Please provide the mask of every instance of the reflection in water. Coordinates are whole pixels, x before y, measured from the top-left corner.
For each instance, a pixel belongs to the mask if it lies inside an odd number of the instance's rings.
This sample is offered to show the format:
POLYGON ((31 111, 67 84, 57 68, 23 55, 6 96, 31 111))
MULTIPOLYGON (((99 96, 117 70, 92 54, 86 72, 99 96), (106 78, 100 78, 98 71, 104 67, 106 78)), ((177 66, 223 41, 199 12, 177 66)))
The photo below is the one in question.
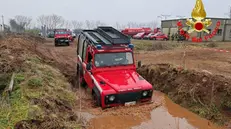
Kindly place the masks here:
MULTIPOLYGON (((91 129, 131 129, 129 128, 136 129, 219 129, 219 127, 217 127, 213 124, 207 120, 202 118, 197 115, 178 105, 174 103, 168 98, 163 94, 159 92, 154 92, 153 96, 153 100, 155 104, 150 106, 150 113, 147 108, 148 107, 136 106, 128 108, 122 107, 121 108, 123 109, 118 109, 116 114, 112 113, 112 114, 108 113, 107 115, 103 115, 100 117, 93 118, 91 121, 91 127, 88 128, 91 129), (142 113, 143 118, 135 117, 131 114, 135 114, 140 108, 142 109, 141 113, 142 113), (119 113, 123 111, 123 110, 128 112, 126 114, 122 113, 123 114, 119 113), (156 109, 154 105, 163 105, 157 108, 156 109), (151 115, 151 118, 145 119, 145 116, 148 116, 151 115), (149 112, 144 112, 147 111, 149 112)), ((109 113, 111 109, 111 113, 114 110, 110 108, 109 113)))
POLYGON ((133 127, 132 129, 196 129, 196 128, 189 124, 185 118, 180 118, 174 117, 170 114, 168 113, 167 109, 164 108, 166 107, 161 106, 151 112, 151 120, 147 122, 143 122, 140 126, 133 127))

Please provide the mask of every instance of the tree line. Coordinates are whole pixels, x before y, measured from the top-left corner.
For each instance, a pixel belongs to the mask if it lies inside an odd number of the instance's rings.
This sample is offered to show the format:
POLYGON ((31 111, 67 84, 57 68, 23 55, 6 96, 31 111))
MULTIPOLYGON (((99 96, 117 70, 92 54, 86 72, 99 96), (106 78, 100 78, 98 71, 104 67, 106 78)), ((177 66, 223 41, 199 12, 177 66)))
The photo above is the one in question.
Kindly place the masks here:
MULTIPOLYGON (((14 18, 10 19, 9 24, 12 31, 17 32, 23 32, 27 30, 34 29, 39 29, 43 26, 46 26, 47 29, 63 28, 78 29, 92 29, 97 27, 98 26, 107 25, 107 24, 99 20, 93 21, 88 20, 84 21, 72 20, 66 20, 61 16, 54 14, 50 14, 52 15, 41 15, 34 19, 31 17, 20 15, 16 15, 14 18)), ((153 28, 157 27, 158 23, 155 20, 150 22, 145 23, 129 22, 126 24, 121 24, 118 22, 116 22, 113 26, 118 29, 128 28, 141 27, 148 27, 153 28)))

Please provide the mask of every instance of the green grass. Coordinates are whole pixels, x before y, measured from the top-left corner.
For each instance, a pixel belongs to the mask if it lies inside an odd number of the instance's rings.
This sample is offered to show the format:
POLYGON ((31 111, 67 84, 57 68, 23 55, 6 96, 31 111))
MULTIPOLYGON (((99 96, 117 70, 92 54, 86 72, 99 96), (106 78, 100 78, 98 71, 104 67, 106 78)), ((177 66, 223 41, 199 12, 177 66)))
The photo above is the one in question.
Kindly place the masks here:
MULTIPOLYGON (((44 111, 47 109, 38 104, 38 105, 31 103, 33 99, 46 99, 51 100, 55 100, 64 101, 68 104, 72 106, 76 103, 76 98, 75 93, 71 91, 69 87, 70 85, 65 77, 56 69, 48 65, 41 63, 37 57, 29 57, 25 63, 23 69, 25 70, 19 70, 20 72, 16 74, 15 79, 15 83, 13 91, 10 96, 8 102, 8 96, 5 92, 1 95, 0 104, 1 102, 0 109, 0 128, 13 128, 16 123, 22 120, 38 119, 42 119, 46 116, 47 117, 52 117, 47 115, 44 111)), ((71 122, 65 121, 63 124, 67 126, 72 126, 70 127, 78 128, 79 126, 77 122, 71 122)), ((64 112, 54 112, 53 110, 53 114, 64 116, 69 116, 64 112)), ((6 79, 9 81, 9 77, 6 79)), ((59 119, 64 119, 63 117, 59 119)))

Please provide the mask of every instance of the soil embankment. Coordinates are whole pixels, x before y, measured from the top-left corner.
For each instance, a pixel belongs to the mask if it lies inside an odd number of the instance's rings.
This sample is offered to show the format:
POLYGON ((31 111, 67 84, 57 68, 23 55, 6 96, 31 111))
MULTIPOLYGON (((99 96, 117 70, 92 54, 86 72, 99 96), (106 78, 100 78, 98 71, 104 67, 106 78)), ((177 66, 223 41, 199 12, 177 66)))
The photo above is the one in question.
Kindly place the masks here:
MULTIPOLYGON (((225 124, 230 118, 229 114, 231 110, 230 99, 231 101, 231 79, 220 75, 213 75, 208 72, 204 71, 205 72, 199 72, 195 71, 185 70, 180 67, 175 67, 171 65, 167 64, 159 64, 155 65, 151 65, 143 66, 138 69, 139 73, 151 83, 155 89, 164 93, 170 97, 173 101, 201 116, 207 119, 220 124, 225 124)), ((181 114, 176 114, 170 110, 171 113, 178 116, 181 114)))
POLYGON ((5 82, 0 84, 3 90, 0 96, 0 128, 31 129, 39 129, 43 128, 50 129, 54 128, 58 129, 65 128, 76 128, 80 127, 77 114, 75 110, 76 98, 75 92, 71 91, 71 85, 59 70, 45 63, 45 62, 49 60, 44 60, 38 55, 36 50, 42 43, 43 39, 37 37, 33 37, 29 36, 29 38, 24 35, 16 35, 7 37, 0 42, 0 71, 1 75, 0 82, 5 82), (7 91, 11 76, 13 73, 15 74, 13 90, 9 95, 7 91))

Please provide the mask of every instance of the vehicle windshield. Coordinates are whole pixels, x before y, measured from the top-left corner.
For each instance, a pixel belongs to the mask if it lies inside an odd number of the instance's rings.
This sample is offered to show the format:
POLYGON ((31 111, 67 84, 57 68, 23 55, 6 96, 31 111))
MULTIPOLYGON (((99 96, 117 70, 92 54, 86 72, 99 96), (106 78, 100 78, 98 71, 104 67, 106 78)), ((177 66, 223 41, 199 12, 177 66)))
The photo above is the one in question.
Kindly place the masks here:
POLYGON ((56 31, 55 34, 69 34, 65 31, 56 31))
POLYGON ((131 52, 120 52, 118 53, 104 53, 96 54, 95 57, 95 66, 98 67, 112 66, 127 65, 133 64, 133 57, 131 52))

